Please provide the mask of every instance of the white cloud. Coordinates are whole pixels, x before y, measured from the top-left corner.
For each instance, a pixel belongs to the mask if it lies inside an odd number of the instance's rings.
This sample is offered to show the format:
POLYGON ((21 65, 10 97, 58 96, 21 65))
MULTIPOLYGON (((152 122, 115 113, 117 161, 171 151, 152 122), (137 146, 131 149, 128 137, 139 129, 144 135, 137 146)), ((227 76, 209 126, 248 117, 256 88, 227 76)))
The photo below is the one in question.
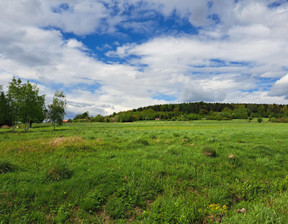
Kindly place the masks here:
POLYGON ((130 0, 106 1, 108 8, 99 1, 68 1, 53 0, 49 1, 39 0, 0 1, 0 84, 5 85, 15 76, 39 82, 40 91, 47 94, 47 100, 51 99, 56 87, 65 89, 69 105, 70 113, 82 113, 89 110, 92 115, 100 113, 110 113, 146 105, 166 103, 166 100, 158 100, 153 97, 159 93, 175 97, 180 101, 196 101, 253 102, 288 102, 284 97, 288 97, 287 88, 288 80, 284 66, 287 66, 288 50, 288 4, 283 2, 282 6, 272 8, 266 7, 273 1, 247 0, 238 1, 222 0, 213 1, 213 5, 209 8, 208 1, 166 0, 130 0), (140 30, 143 23, 135 21, 142 16, 141 11, 146 11, 145 17, 160 13, 165 17, 175 14, 190 21, 193 25, 202 27, 198 35, 168 36, 164 34, 141 44, 132 43, 123 45, 115 42, 118 48, 111 52, 111 46, 98 46, 98 48, 110 50, 107 55, 111 57, 126 59, 133 54, 139 57, 131 59, 128 64, 105 63, 93 58, 81 41, 74 39, 65 40, 61 33, 56 28, 82 36, 97 32, 102 33, 118 32, 119 26, 139 32, 151 32, 155 30, 153 20, 146 21, 144 29, 140 30), (279 79, 268 93, 266 85, 259 84, 262 77, 279 79), (139 6, 130 14, 134 19, 130 25, 130 19, 124 12, 132 5, 139 6), (217 14, 220 20, 219 25, 208 19, 211 14, 217 14), (112 9, 115 3, 118 8, 117 13, 112 9), (93 90, 94 85, 99 87, 93 90))
POLYGON ((73 32, 79 35, 83 35, 94 32, 95 30, 100 28, 101 25, 100 20, 106 18, 110 15, 108 11, 103 4, 97 1, 75 1, 53 0, 49 1, 41 0, 13 0, 9 1, 2 1, 0 4, 0 19, 4 22, 18 26, 25 26, 50 27, 56 27, 61 29, 65 32, 73 32), (60 8, 64 3, 67 7, 60 8))
POLYGON ((270 96, 272 96, 285 97, 285 99, 288 99, 288 74, 286 74, 286 75, 282 77, 282 78, 277 81, 276 82, 269 93, 270 96))

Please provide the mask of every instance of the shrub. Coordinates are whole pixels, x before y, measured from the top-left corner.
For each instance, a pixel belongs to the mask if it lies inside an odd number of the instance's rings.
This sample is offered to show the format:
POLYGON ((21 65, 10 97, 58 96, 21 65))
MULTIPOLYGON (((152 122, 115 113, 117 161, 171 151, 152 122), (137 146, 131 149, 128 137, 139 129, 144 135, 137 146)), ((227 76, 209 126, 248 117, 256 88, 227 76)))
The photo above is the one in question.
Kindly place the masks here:
POLYGON ((0 163, 0 174, 9 172, 13 172, 15 169, 16 168, 15 165, 14 165, 10 162, 5 160, 1 160, 0 163))
POLYGON ((258 123, 260 123, 264 120, 263 119, 259 117, 260 118, 257 118, 258 123))
POLYGON ((288 121, 286 118, 277 118, 273 117, 269 120, 272 122, 281 123, 287 123, 288 121))
POLYGON ((216 157, 217 155, 215 150, 211 148, 204 148, 202 151, 202 153, 208 157, 216 157))
POLYGON ((72 173, 65 165, 61 164, 57 164, 55 165, 54 165, 48 169, 46 175, 46 179, 49 181, 59 181, 65 179, 69 179, 72 175, 72 173))

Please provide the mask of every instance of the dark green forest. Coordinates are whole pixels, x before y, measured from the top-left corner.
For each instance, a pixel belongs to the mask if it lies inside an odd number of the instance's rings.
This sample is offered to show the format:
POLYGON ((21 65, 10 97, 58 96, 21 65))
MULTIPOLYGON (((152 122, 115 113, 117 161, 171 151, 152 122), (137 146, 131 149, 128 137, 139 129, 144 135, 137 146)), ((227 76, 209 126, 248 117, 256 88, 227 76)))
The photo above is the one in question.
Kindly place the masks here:
POLYGON ((205 119, 208 120, 221 120, 242 119, 246 119, 250 121, 254 118, 269 118, 270 121, 275 122, 287 122, 288 110, 287 105, 271 104, 243 104, 221 103, 192 102, 194 103, 166 104, 149 106, 122 112, 116 113, 106 117, 99 115, 95 117, 90 117, 88 112, 76 116, 72 121, 84 121, 107 122, 111 121, 118 122, 131 122, 141 120, 169 120, 176 121, 174 120, 184 121, 205 119))

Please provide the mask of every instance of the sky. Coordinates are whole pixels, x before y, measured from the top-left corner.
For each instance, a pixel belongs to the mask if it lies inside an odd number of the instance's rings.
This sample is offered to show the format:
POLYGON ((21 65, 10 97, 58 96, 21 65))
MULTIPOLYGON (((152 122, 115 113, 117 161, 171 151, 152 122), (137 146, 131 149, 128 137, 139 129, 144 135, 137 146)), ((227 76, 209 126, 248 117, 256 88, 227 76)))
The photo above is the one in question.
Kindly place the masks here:
POLYGON ((110 0, 0 0, 0 85, 7 86, 14 76, 37 84, 42 94, 46 94, 46 103, 50 102, 56 90, 64 91, 68 105, 67 117, 73 118, 77 114, 87 111, 94 116, 98 114, 107 115, 117 112, 150 105, 160 104, 204 101, 208 102, 243 103, 271 103, 288 104, 288 0, 110 0))

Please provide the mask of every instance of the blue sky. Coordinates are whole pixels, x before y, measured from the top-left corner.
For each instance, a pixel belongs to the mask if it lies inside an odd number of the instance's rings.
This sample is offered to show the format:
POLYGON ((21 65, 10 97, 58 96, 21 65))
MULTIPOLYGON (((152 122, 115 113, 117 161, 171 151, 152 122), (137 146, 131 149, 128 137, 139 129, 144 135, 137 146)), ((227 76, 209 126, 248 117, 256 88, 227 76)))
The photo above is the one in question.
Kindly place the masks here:
POLYGON ((0 85, 6 86, 13 76, 37 83, 41 91, 46 97, 48 104, 57 88, 65 92, 68 103, 68 118, 87 111, 92 115, 111 113, 154 104, 189 102, 197 101, 243 103, 275 103, 288 104, 288 71, 287 66, 288 50, 288 0, 282 0, 189 0, 77 0, 73 1, 53 0, 11 0, 0 2, 0 85))

